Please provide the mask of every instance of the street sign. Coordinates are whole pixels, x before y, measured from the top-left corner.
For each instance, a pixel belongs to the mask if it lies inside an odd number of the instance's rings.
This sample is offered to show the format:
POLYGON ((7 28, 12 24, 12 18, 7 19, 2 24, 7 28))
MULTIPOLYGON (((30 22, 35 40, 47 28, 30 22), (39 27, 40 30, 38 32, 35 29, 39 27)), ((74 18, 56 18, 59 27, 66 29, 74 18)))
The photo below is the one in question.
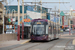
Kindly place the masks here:
POLYGON ((65 15, 63 11, 61 11, 60 15, 63 16, 65 15))

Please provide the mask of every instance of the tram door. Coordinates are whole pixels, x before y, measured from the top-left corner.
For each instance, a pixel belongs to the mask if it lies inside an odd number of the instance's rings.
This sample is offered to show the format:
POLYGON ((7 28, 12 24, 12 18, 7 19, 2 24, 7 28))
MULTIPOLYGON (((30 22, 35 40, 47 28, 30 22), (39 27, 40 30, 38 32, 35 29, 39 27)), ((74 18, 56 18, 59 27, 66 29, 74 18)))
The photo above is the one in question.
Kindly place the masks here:
POLYGON ((24 38, 29 38, 30 31, 30 27, 24 27, 24 35, 25 33, 24 38))

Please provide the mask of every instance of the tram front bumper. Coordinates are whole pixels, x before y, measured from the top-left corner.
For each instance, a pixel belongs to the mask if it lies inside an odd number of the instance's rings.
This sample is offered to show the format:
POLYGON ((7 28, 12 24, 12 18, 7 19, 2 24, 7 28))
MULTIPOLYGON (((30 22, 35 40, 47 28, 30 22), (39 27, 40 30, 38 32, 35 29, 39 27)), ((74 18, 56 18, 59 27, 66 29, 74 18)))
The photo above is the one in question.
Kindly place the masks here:
POLYGON ((31 36, 31 40, 47 40, 48 38, 48 36, 31 36))

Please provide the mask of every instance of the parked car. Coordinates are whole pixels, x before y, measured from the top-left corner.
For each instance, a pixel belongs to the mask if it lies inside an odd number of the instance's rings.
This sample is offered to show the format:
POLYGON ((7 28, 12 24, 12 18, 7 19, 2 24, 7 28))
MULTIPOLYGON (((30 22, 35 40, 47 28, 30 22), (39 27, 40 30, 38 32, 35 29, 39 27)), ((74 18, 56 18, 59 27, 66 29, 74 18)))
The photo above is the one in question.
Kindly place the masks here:
POLYGON ((65 31, 70 31, 69 27, 68 29, 65 29, 65 31))

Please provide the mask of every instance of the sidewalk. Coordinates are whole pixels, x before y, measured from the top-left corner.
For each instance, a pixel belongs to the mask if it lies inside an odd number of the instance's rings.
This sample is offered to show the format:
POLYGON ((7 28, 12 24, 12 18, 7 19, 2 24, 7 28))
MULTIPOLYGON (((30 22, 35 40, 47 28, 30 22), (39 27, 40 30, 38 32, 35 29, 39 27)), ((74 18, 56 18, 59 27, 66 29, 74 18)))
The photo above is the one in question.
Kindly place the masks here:
POLYGON ((61 34, 61 38, 69 38, 70 40, 70 37, 67 36, 74 36, 74 37, 71 37, 72 40, 73 38, 72 45, 75 45, 75 38, 75 33, 71 33, 71 35, 67 34, 61 34))
POLYGON ((23 40, 17 41, 17 40, 5 41, 0 41, 0 48, 6 47, 19 44, 24 44, 30 41, 30 39, 25 39, 23 40))

